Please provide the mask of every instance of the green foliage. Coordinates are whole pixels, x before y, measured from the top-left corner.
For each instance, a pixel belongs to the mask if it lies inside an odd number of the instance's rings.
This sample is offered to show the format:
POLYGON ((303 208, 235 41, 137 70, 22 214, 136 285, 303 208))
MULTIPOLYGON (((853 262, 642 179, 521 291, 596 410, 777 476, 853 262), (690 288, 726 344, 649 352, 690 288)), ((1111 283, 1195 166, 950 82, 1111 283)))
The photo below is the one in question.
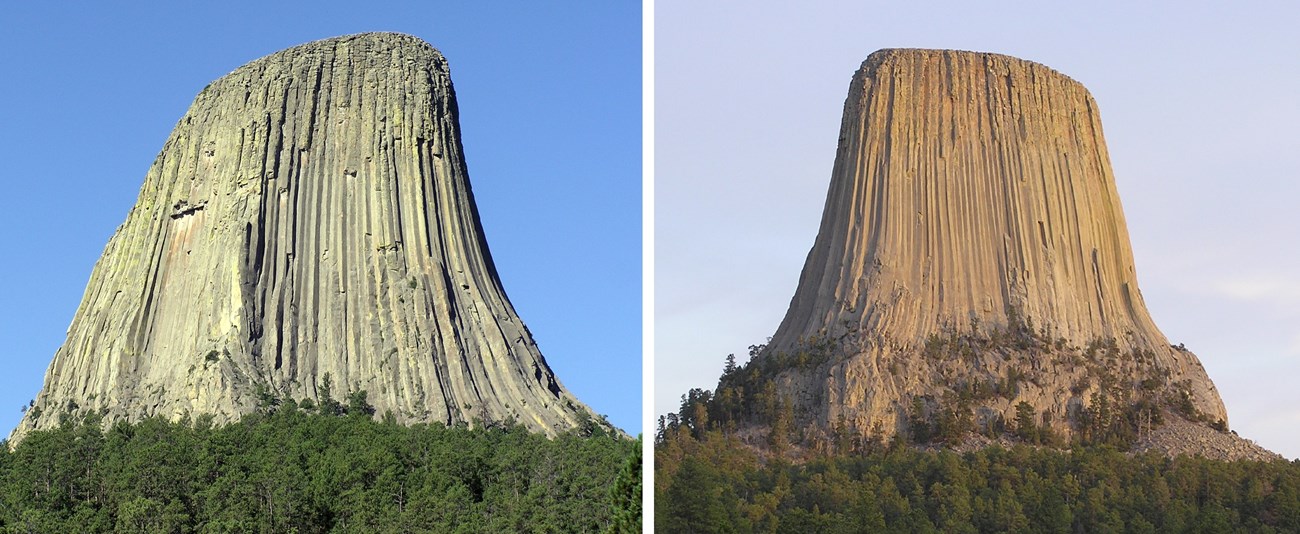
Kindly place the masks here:
POLYGON ((256 407, 259 412, 268 413, 277 409, 281 402, 280 398, 272 392, 266 384, 259 383, 255 385, 254 395, 256 402, 256 407))
POLYGON ((939 440, 948 445, 955 446, 959 444, 970 434, 975 431, 975 424, 973 414, 969 403, 957 397, 949 392, 944 398, 937 417, 934 422, 934 433, 939 440))
POLYGON ((717 473, 705 462, 695 458, 688 458, 683 461, 672 486, 671 484, 666 495, 666 513, 656 518, 657 527, 664 532, 726 532, 733 531, 726 503, 734 498, 724 498, 723 493, 727 488, 719 485, 717 473))
POLYGON ((794 415, 792 403, 788 399, 782 398, 780 401, 780 407, 773 418, 768 437, 768 444, 773 452, 778 454, 782 454, 789 448, 794 415))
POLYGON ((368 403, 368 392, 363 389, 350 392, 348 396, 348 404, 345 410, 347 414, 362 416, 373 416, 375 413, 375 408, 368 403))
POLYGON ((930 442, 933 437, 934 432, 930 422, 931 418, 929 413, 928 398, 918 396, 912 398, 911 408, 908 413, 908 427, 910 432, 910 436, 913 442, 922 444, 930 442))
POLYGON ((607 534, 625 534, 640 533, 642 529, 642 496, 643 489, 642 478, 642 440, 639 435, 635 447, 624 463, 610 491, 611 501, 613 507, 611 522, 606 530, 607 534))
MULTIPOLYGON (((1300 532, 1300 462, 1225 462, 1185 457, 1174 459, 1154 454, 1129 455, 1107 446, 1077 447, 1071 452, 1025 446, 1008 449, 993 447, 963 454, 948 451, 926 452, 903 447, 811 457, 796 465, 775 457, 765 460, 738 439, 713 430, 700 439, 680 431, 655 444, 656 529, 660 532, 1249 532, 1300 532)), ((1017 410, 1017 424, 1040 426, 1031 410, 1017 410)))
POLYGON ((1036 443, 1038 436, 1038 428, 1035 419, 1035 410, 1028 402, 1022 401, 1015 406, 1015 430, 1017 437, 1028 442, 1036 443))
MULTIPOLYGON (((630 507, 629 494, 639 491, 639 444, 610 437, 583 438, 571 432, 550 440, 512 424, 474 429, 463 426, 421 425, 407 427, 366 417, 315 415, 300 411, 296 402, 288 401, 224 427, 213 427, 210 417, 172 422, 152 417, 134 424, 119 423, 104 431, 95 416, 51 430, 33 432, 12 451, 0 446, 0 532, 441 532, 602 531, 640 523, 639 508, 630 507)), ((363 390, 349 395, 349 411, 366 405, 363 390)))
POLYGON ((318 387, 318 395, 319 399, 318 406, 319 413, 323 415, 338 415, 344 413, 344 406, 332 396, 332 376, 327 372, 322 375, 321 381, 318 387))

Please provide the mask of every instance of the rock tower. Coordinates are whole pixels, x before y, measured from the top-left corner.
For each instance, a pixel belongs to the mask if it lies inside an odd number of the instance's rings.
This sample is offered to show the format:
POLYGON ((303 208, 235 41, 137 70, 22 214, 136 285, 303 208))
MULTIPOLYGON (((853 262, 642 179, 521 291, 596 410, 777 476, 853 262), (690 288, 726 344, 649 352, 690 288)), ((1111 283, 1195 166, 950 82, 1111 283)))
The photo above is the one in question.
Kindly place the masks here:
POLYGON ((1133 257, 1094 99, 1081 84, 1043 65, 1002 55, 944 50, 886 49, 871 55, 853 77, 844 109, 835 163, 820 228, 785 318, 756 363, 774 371, 777 392, 792 405, 797 416, 823 430, 839 428, 886 437, 909 430, 909 418, 969 412, 975 428, 1014 422, 1021 401, 1031 406, 1035 423, 1072 436, 1105 417, 1145 416, 1148 422, 1164 409, 1209 426, 1227 425, 1224 405, 1195 355, 1168 342, 1150 317, 1138 288, 1133 257))
POLYGON ((322 40, 288 49, 246 64, 204 88, 176 126, 146 176, 137 202, 100 257, 64 342, 47 371, 44 388, 12 437, 57 424, 62 414, 102 413, 107 421, 208 414, 225 423, 256 409, 259 389, 297 400, 319 401, 328 374, 333 398, 342 401, 349 391, 365 390, 373 407, 406 423, 516 420, 535 431, 551 434, 579 425, 591 412, 559 383, 503 291, 485 241, 467 175, 459 130, 457 105, 445 58, 418 38, 399 34, 371 33, 322 40))

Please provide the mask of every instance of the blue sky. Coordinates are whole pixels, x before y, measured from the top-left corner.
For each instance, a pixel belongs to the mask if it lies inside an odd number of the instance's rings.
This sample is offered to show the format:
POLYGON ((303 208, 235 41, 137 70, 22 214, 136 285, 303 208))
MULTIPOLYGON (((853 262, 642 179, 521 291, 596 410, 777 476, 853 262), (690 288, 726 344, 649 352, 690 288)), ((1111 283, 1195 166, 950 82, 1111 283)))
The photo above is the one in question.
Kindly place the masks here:
POLYGON ((622 2, 571 4, 513 3, 507 8, 476 2, 394 2, 379 8, 353 2, 206 2, 78 3, 76 9, 55 8, 55 3, 25 2, 7 5, 0 19, 0 160, 5 161, 5 194, 0 196, 0 281, 0 365, 0 436, 17 424, 20 407, 37 394, 54 351, 61 345, 92 268, 107 241, 135 201, 146 172, 175 123, 205 85, 248 61, 306 41, 364 31, 398 31, 422 37, 447 55, 457 93, 467 164, 488 242, 505 289, 561 381, 582 400, 632 435, 641 431, 641 6, 622 2))
POLYGON ((834 157, 842 107, 851 75, 870 52, 887 47, 951 48, 1002 53, 1043 63, 1085 84, 1096 98, 1132 241, 1141 289, 1157 326, 1175 343, 1183 342, 1198 355, 1224 398, 1234 430, 1292 459, 1300 456, 1300 321, 1300 132, 1299 8, 1284 2, 1251 2, 1249 10, 1233 4, 1202 2, 820 2, 659 0, 655 7, 655 415, 676 409, 680 396, 692 387, 714 388, 728 352, 739 356, 774 333, 793 294, 803 262, 816 235, 834 157))

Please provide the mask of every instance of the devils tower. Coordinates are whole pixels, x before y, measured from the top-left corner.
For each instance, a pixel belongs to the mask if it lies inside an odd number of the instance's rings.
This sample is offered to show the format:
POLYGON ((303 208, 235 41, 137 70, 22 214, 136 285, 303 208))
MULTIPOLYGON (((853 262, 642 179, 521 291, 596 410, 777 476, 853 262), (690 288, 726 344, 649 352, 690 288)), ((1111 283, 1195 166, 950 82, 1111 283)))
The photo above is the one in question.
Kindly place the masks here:
POLYGON ((63 415, 102 414, 106 422, 213 413, 217 422, 229 422, 257 408, 259 393, 320 402, 327 380, 335 400, 362 389, 378 413, 390 412, 402 423, 516 420, 533 431, 553 434, 576 426, 591 412, 559 383, 507 298, 489 254, 468 179, 459 131, 457 106, 446 59, 427 43, 405 34, 371 33, 315 41, 258 59, 213 82, 198 95, 147 172, 138 200, 99 258, 66 338, 47 371, 44 387, 11 439, 58 424, 63 415))
POLYGON ((1043 65, 1002 55, 945 50, 884 49, 869 56, 851 80, 822 222, 786 316, 768 344, 742 372, 724 377, 718 393, 750 395, 771 383, 766 401, 769 421, 783 402, 794 423, 813 435, 930 436, 944 430, 991 435, 1032 428, 1066 437, 1139 439, 1174 419, 1225 430, 1228 417, 1218 393, 1194 354, 1169 342, 1150 317, 1138 287, 1132 251, 1103 136, 1097 104, 1082 84, 1043 65))

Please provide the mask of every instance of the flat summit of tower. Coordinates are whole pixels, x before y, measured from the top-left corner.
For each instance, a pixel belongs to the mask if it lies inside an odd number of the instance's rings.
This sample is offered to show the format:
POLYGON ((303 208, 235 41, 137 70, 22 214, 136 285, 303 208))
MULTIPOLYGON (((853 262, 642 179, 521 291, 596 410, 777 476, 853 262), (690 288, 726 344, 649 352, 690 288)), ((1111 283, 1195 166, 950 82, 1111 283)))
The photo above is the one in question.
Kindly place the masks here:
POLYGON ((1009 64, 1013 63, 1025 65, 1074 82, 1079 83, 1068 76, 1048 66, 1037 62, 999 53, 962 50, 956 49, 898 48, 884 48, 871 53, 862 63, 857 74, 870 73, 883 64, 893 62, 916 61, 943 61, 979 59, 988 64, 1009 64))
POLYGON ((383 61, 424 59, 442 63, 446 61, 441 52, 427 41, 412 35, 395 32, 366 32, 326 38, 301 44, 272 53, 249 62, 233 70, 229 75, 234 75, 240 72, 262 68, 269 63, 280 63, 291 62, 307 56, 336 50, 340 48, 348 48, 357 56, 377 56, 383 61))

